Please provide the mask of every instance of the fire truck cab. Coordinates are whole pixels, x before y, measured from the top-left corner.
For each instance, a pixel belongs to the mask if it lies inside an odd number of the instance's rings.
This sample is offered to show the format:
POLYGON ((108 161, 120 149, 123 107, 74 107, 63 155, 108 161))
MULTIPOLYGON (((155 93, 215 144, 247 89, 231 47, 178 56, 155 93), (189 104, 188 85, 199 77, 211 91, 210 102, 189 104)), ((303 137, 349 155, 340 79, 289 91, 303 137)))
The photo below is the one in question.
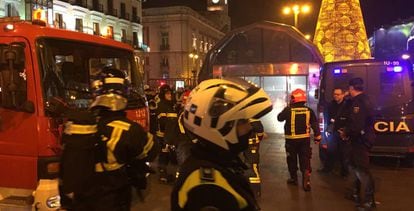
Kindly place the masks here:
POLYGON ((357 60, 355 61, 349 61, 326 63, 321 71, 319 95, 318 108, 321 125, 321 130, 326 129, 327 125, 323 117, 323 112, 328 103, 332 101, 332 91, 334 87, 338 87, 347 88, 350 79, 356 77, 361 77, 364 81, 364 91, 369 97, 374 107, 374 127, 376 134, 376 139, 373 147, 371 150, 371 156, 384 156, 401 158, 405 158, 412 165, 413 161, 414 147, 414 109, 413 96, 414 92, 413 71, 413 65, 407 60, 386 61, 370 60, 357 60))
POLYGON ((125 72, 130 83, 130 95, 128 99, 128 117, 147 128, 148 112, 143 90, 143 78, 137 67, 137 59, 131 46, 117 41, 83 33, 52 28, 45 25, 32 23, 12 18, 0 20, 0 170, 0 211, 2 206, 11 207, 13 211, 23 207, 34 207, 41 210, 56 210, 59 206, 59 196, 57 190, 57 177, 59 170, 59 158, 61 151, 60 139, 63 120, 62 111, 57 108, 53 102, 57 99, 62 100, 73 108, 80 109, 87 109, 92 98, 90 85, 98 75, 102 67, 111 66, 120 69, 125 72), (37 186, 38 190, 33 194, 37 186), (40 197, 41 191, 44 196, 40 197))

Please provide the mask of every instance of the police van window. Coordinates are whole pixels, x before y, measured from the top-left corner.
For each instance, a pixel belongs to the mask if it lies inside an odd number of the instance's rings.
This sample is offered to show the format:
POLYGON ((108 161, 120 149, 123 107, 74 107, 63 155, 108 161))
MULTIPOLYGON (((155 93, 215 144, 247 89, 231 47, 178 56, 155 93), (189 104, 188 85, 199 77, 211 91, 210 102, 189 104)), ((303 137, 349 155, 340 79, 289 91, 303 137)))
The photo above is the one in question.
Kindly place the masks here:
POLYGON ((401 73, 387 72, 382 72, 380 75, 380 91, 382 94, 389 95, 393 95, 397 96, 404 95, 404 82, 402 78, 402 74, 401 73))
POLYGON ((330 102, 332 99, 332 90, 336 87, 340 87, 347 88, 348 86, 349 80, 356 77, 359 77, 366 81, 366 67, 364 66, 347 66, 343 67, 331 66, 325 69, 327 70, 326 75, 325 81, 326 85, 325 90, 325 98, 326 102, 330 102))

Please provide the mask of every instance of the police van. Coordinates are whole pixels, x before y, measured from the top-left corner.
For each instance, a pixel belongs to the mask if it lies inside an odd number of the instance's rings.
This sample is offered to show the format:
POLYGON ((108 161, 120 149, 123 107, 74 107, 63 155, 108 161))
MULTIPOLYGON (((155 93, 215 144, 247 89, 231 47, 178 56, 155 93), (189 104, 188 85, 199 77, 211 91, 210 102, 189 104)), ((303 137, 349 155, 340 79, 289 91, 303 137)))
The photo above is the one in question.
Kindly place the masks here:
POLYGON ((321 130, 325 129, 327 125, 323 117, 323 110, 327 108, 327 104, 332 101, 332 89, 337 86, 347 88, 349 80, 355 77, 361 77, 364 81, 364 91, 369 97, 374 107, 375 122, 374 127, 376 134, 376 138, 375 143, 371 151, 372 156, 389 156, 402 158, 406 158, 412 165, 414 156, 414 107, 412 99, 413 97, 413 66, 407 60, 395 61, 361 60, 346 61, 326 63, 321 71, 320 78, 320 88, 318 92, 318 108, 321 130))

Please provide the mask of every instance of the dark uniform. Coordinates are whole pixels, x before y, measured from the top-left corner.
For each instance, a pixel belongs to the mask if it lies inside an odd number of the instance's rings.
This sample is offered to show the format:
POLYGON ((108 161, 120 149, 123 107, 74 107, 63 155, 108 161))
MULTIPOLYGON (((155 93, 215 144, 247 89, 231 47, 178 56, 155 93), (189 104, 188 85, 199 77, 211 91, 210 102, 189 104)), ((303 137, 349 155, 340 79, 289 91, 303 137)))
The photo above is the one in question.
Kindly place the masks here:
POLYGON ((327 112, 325 115, 325 120, 328 124, 326 131, 328 133, 327 140, 328 138, 327 149, 328 155, 326 159, 325 165, 323 170, 327 172, 331 171, 334 168, 335 160, 339 159, 341 166, 341 176, 348 176, 348 159, 350 147, 349 141, 343 141, 340 137, 338 130, 345 127, 348 116, 347 109, 349 102, 350 101, 345 99, 339 104, 334 100, 328 105, 327 112))
MULTIPOLYGON (((353 199, 359 204, 361 201, 360 197, 361 185, 362 182, 366 182, 365 187, 365 191, 364 204, 370 207, 375 207, 374 194, 375 189, 374 180, 369 168, 369 151, 375 138, 375 135, 373 129, 373 107, 367 95, 363 93, 353 96, 348 112, 349 114, 347 123, 344 129, 344 133, 343 138, 350 141, 351 148, 350 155, 350 168, 355 175, 353 199)), ((350 86, 362 86, 362 80, 351 79, 350 86)))
POLYGON ((248 119, 253 118, 259 118, 271 111, 272 107, 270 99, 264 91, 256 86, 241 79, 235 79, 213 79, 203 81, 192 91, 184 108, 183 125, 192 136, 196 138, 191 148, 191 155, 180 168, 180 172, 171 194, 171 210, 176 211, 184 210, 188 211, 211 210, 234 211, 255 211, 260 209, 256 203, 255 196, 244 173, 247 167, 238 155, 247 149, 252 131, 252 127, 248 119))
POLYGON ((260 152, 259 154, 260 147, 260 143, 263 138, 264 134, 264 129, 263 125, 260 120, 256 119, 249 119, 250 124, 252 125, 253 131, 249 139, 249 144, 248 149, 243 152, 245 161, 249 168, 249 171, 247 171, 247 175, 252 188, 257 197, 261 195, 261 181, 259 168, 260 158, 260 152))
POLYGON ((157 111, 156 109, 158 127, 156 133, 157 139, 159 143, 161 149, 158 160, 158 167, 160 175, 160 181, 165 183, 170 181, 176 175, 170 175, 167 171, 167 167, 169 163, 174 163, 175 156, 172 155, 176 152, 172 151, 174 146, 170 142, 170 144, 166 143, 164 139, 165 135, 167 122, 177 122, 177 113, 174 108, 174 104, 172 100, 167 100, 164 95, 169 92, 173 94, 171 89, 167 85, 163 85, 160 89, 159 97, 160 101, 157 105, 157 111))
POLYGON ((253 211, 258 210, 258 206, 255 200, 254 194, 250 188, 249 183, 244 175, 244 170, 246 167, 237 155, 229 158, 230 154, 222 155, 215 151, 209 152, 204 148, 199 148, 197 144, 192 148, 191 156, 185 162, 180 170, 180 176, 176 183, 172 192, 171 201, 171 211, 196 211, 212 207, 217 208, 213 210, 237 211, 241 210, 246 211, 253 211))
POLYGON ((158 150, 151 134, 146 132, 140 125, 126 118, 126 113, 122 111, 117 112, 103 111, 100 115, 100 119, 98 123, 98 134, 100 138, 105 144, 103 162, 97 163, 95 168, 96 174, 96 196, 91 202, 91 206, 86 206, 84 210, 130 210, 131 194, 131 183, 138 184, 143 181, 130 181, 130 178, 137 175, 128 175, 127 170, 127 164, 135 163, 130 168, 142 167, 141 172, 145 175, 145 166, 143 163, 151 161, 155 158, 158 150), (137 165, 140 161, 142 165, 137 165))
MULTIPOLYGON (((297 157, 299 157, 300 170, 302 173, 302 183, 305 191, 310 191, 311 156, 310 135, 311 127, 314 133, 315 141, 320 141, 321 137, 316 116, 312 109, 304 105, 307 100, 296 102, 293 99, 293 103, 289 106, 285 107, 282 112, 278 114, 278 121, 286 121, 284 128, 285 130, 285 138, 286 140, 285 145, 287 156, 287 162, 290 175, 289 184, 297 184, 297 157)), ((292 92, 292 96, 296 90, 292 92)))
MULTIPOLYGON (((129 211, 131 200, 131 185, 141 185, 137 188, 142 188, 143 181, 137 181, 134 179, 146 179, 136 174, 144 175, 148 173, 145 163, 153 160, 158 152, 157 143, 154 142, 151 134, 146 132, 139 124, 127 119, 125 109, 127 105, 126 92, 127 91, 125 76, 122 71, 111 68, 105 68, 102 72, 102 78, 96 90, 96 95, 90 109, 98 115, 97 129, 93 135, 97 137, 95 150, 90 150, 92 155, 95 155, 95 165, 91 165, 94 170, 93 176, 89 178, 88 189, 83 188, 81 192, 74 192, 74 210, 79 211, 103 211, 129 211), (128 170, 133 167, 132 171, 128 170), (134 175, 128 174, 132 172, 134 175)), ((65 129, 65 133, 78 135, 72 141, 88 140, 89 134, 94 128, 92 124, 78 125, 83 122, 74 122, 78 124, 68 124, 65 129)), ((84 175, 83 169, 77 169, 76 174, 84 175)), ((77 156, 72 159, 79 159, 77 156)), ((64 160, 71 160, 68 157, 64 160)))
POLYGON ((158 100, 159 100, 157 96, 156 95, 155 91, 154 91, 150 89, 146 89, 145 92, 146 98, 147 98, 150 116, 150 127, 149 129, 150 133, 155 134, 156 134, 157 128, 157 116, 156 112, 158 100))

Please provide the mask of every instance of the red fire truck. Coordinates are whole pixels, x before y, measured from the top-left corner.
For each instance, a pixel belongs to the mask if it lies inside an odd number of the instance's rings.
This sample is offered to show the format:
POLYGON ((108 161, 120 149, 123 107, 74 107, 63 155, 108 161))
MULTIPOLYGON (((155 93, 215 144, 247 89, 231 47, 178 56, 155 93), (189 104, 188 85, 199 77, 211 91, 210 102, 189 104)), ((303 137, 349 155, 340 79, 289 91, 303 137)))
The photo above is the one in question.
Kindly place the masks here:
MULTIPOLYGON (((52 103, 55 98, 62 99, 73 108, 80 109, 86 109, 90 103, 92 98, 90 87, 91 83, 99 73, 102 67, 110 66, 123 70, 126 74, 130 83, 130 92, 128 110, 128 117, 147 128, 148 112, 143 90, 143 78, 137 67, 137 59, 132 48, 126 44, 94 35, 52 28, 39 21, 30 23, 13 18, 0 19, 0 171, 0 208, 6 204, 22 204, 30 207, 33 202, 33 192, 39 184, 53 184, 46 181, 54 181, 59 171, 59 156, 61 152, 60 138, 62 125, 64 118, 52 103)), ((54 209, 59 205, 57 194, 51 194, 42 201, 34 201, 44 209, 54 209)), ((47 185, 41 189, 50 191, 47 185)))

